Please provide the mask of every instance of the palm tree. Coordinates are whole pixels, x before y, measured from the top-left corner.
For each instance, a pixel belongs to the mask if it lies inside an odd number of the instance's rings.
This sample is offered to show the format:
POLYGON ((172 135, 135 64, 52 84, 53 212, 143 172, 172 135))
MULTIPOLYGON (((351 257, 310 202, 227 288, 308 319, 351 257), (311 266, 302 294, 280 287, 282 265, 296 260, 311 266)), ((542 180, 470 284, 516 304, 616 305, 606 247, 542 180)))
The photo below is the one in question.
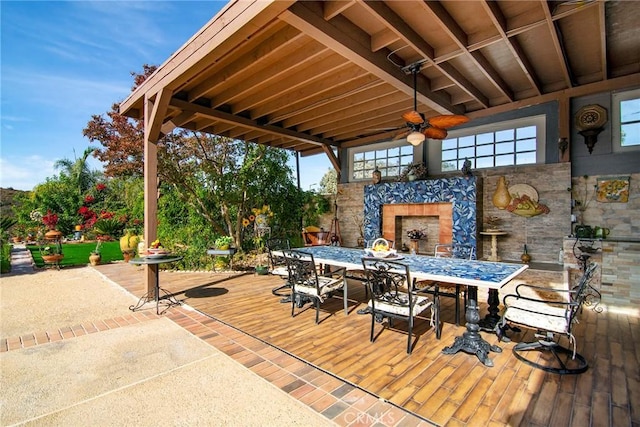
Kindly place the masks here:
POLYGON ((90 170, 86 159, 98 148, 90 146, 84 150, 83 157, 77 158, 73 162, 68 159, 63 159, 57 160, 54 164, 54 168, 59 169, 63 169, 62 173, 68 176, 72 181, 74 185, 78 190, 78 194, 82 195, 97 182, 100 176, 102 175, 100 171, 94 170, 90 170))

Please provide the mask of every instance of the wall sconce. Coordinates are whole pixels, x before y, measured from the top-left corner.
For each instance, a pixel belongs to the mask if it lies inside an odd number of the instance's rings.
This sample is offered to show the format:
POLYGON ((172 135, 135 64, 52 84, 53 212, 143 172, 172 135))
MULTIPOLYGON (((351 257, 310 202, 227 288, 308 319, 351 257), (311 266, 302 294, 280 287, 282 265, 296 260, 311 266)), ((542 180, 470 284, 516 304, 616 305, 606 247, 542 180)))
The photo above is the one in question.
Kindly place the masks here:
POLYGON ((598 134, 603 131, 603 127, 607 120, 607 110, 603 107, 597 104, 583 106, 577 113, 575 119, 579 133, 583 136, 590 154, 592 153, 593 148, 597 141, 598 134))
POLYGON ((424 134, 420 132, 415 131, 410 133, 407 137, 407 141, 414 146, 417 146, 421 144, 426 138, 424 134))

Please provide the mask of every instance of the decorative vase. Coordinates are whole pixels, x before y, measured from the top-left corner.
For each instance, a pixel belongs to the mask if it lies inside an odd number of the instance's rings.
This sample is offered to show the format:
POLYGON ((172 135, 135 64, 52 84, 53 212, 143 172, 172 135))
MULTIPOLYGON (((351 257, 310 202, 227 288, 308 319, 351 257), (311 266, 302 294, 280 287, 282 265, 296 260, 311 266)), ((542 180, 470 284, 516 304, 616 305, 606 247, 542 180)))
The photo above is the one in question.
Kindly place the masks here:
POLYGON ((62 232, 59 231, 55 229, 50 229, 49 231, 45 233, 45 239, 48 240, 60 240, 62 236, 62 232))
POLYGON ((89 257, 89 261, 92 266, 96 266, 96 265, 100 264, 101 260, 101 255, 99 254, 91 253, 89 257))
POLYGON ((504 176, 500 176, 498 182, 496 190, 493 195, 492 199, 493 205, 499 209, 504 209, 510 204, 511 200, 511 196, 508 190, 507 186, 508 184, 504 176))
POLYGON ((521 259, 522 263, 528 264, 531 260, 531 256, 528 253, 526 244, 525 243, 523 254, 521 255, 521 259))
POLYGON ((419 240, 413 239, 411 239, 409 249, 411 254, 413 255, 418 254, 419 250, 419 240))
POLYGON ((124 261, 127 263, 132 259, 134 258, 136 253, 135 250, 127 250, 122 252, 124 261))

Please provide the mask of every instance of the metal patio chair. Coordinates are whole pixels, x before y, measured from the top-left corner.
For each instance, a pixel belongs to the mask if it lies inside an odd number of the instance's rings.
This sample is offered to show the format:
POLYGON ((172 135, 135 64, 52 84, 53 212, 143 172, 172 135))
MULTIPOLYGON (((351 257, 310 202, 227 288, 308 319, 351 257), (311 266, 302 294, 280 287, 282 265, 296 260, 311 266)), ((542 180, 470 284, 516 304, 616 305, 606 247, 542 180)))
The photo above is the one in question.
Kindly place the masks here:
MULTIPOLYGON (((568 289, 556 289, 525 284, 521 284, 516 287, 515 294, 506 295, 503 299, 505 308, 501 320, 495 328, 500 339, 504 339, 504 334, 510 322, 537 330, 535 337, 540 339, 533 342, 520 342, 514 346, 513 351, 516 358, 533 367, 557 374, 577 374, 585 372, 589 367, 585 357, 576 352, 576 340, 573 334, 573 327, 578 321, 578 316, 584 305, 593 305, 596 292, 592 289, 589 283, 597 267, 597 263, 591 263, 586 269, 576 286, 568 289), (570 349, 560 344, 562 337, 567 338, 572 348, 570 349)), ((596 303, 593 308, 598 312, 602 310, 596 303)))
POLYGON ((409 267, 401 263, 377 258, 362 258, 363 268, 366 274, 370 298, 368 302, 368 306, 371 317, 370 341, 375 342, 374 331, 376 321, 382 322, 386 317, 389 327, 393 327, 393 319, 401 319, 408 322, 407 354, 412 354, 412 336, 415 317, 430 308, 431 312, 430 322, 436 333, 436 337, 440 339, 439 314, 439 301, 436 295, 433 301, 427 296, 419 294, 419 290, 414 288, 411 281, 409 267))

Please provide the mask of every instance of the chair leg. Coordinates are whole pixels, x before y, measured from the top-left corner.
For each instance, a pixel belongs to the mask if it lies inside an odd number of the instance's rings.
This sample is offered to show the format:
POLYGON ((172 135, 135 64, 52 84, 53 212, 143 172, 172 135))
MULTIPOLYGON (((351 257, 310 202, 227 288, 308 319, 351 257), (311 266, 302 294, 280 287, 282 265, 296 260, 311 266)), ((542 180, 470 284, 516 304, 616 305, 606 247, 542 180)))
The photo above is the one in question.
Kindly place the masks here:
POLYGON ((460 303, 459 299, 460 295, 460 285, 456 284, 455 299, 455 325, 458 326, 460 325, 459 319, 460 317, 460 303))
POLYGON ((318 298, 314 298, 314 304, 316 309, 316 313, 315 322, 317 325, 319 322, 319 315, 320 305, 320 301, 318 298))
POLYGON ((372 310, 371 313, 371 321, 370 338, 370 342, 374 342, 374 333, 375 319, 375 315, 372 310))
POLYGON ((295 307, 296 301, 296 293, 292 291, 291 296, 291 301, 292 305, 291 310, 291 317, 294 317, 295 307))
POLYGON ((412 314, 410 314, 410 316, 408 320, 408 333, 407 350, 407 354, 411 354, 412 350, 412 338, 413 322, 414 318, 412 314))

